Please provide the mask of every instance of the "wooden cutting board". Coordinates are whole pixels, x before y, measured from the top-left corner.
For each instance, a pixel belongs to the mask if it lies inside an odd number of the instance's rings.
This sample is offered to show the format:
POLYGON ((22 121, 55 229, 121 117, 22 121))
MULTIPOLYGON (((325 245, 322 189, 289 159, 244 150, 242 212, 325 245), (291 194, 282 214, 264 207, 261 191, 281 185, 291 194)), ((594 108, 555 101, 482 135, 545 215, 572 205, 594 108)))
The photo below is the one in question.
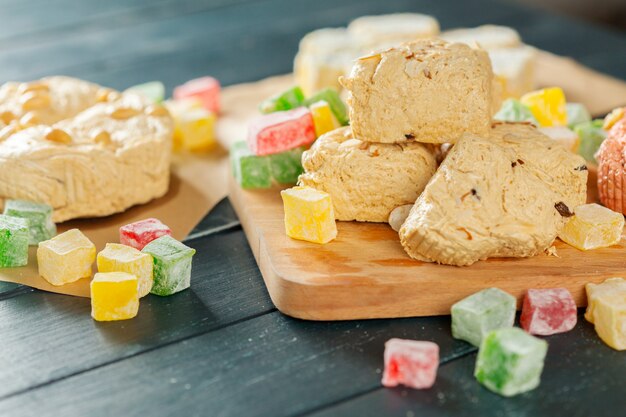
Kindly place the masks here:
MULTIPOLYGON (((584 283, 600 282, 609 277, 626 276, 626 240, 613 247, 586 252, 579 251, 557 240, 555 244, 558 256, 541 255, 530 258, 494 258, 466 267, 443 266, 412 260, 403 250, 397 234, 386 224, 338 222, 338 237, 326 246, 289 239, 285 234, 282 203, 278 189, 255 191, 243 190, 230 178, 230 198, 239 216, 273 302, 281 312, 294 317, 311 320, 338 320, 438 315, 448 314, 453 303, 475 292, 488 287, 498 287, 516 296, 520 302, 525 289, 533 288, 565 287, 571 291, 579 307, 586 304, 584 283)), ((565 89, 568 100, 586 103, 593 114, 598 115, 626 102, 626 83, 585 68, 571 60, 541 52, 537 69, 538 85, 559 85, 565 89)), ((283 89, 291 83, 291 77, 285 76, 233 87, 228 91, 227 100, 232 99, 239 103, 239 111, 221 125, 230 133, 227 137, 244 138, 247 119, 256 115, 256 105, 264 98, 283 89)), ((590 201, 596 200, 595 173, 590 169, 590 201)))

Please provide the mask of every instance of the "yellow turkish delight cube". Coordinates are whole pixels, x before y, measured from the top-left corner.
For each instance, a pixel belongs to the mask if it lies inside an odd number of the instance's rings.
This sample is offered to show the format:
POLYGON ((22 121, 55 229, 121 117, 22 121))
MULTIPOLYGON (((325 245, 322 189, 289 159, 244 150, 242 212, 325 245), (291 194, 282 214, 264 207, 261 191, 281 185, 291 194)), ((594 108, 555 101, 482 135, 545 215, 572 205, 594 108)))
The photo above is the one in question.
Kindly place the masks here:
POLYGON ((284 203, 286 234, 292 238, 317 243, 328 243, 336 237, 337 231, 332 203, 330 195, 326 193, 310 187, 305 187, 298 186, 280 192, 284 203))
POLYGON ((520 100, 523 104, 527 105, 535 117, 542 127, 559 126, 563 126, 567 125, 566 101, 564 93, 562 89, 557 87, 552 87, 528 93, 522 96, 520 100))
POLYGON ((140 298, 150 293, 153 285, 153 260, 152 256, 129 246, 113 243, 108 243, 103 251, 97 255, 97 264, 99 272, 125 272, 136 276, 138 283, 138 292, 140 298))
POLYGON ((39 269, 39 274, 51 284, 57 286, 67 284, 92 275, 92 266, 96 257, 96 247, 82 232, 77 229, 72 229, 49 240, 39 243, 37 253, 37 257, 39 269))
POLYGON ((322 100, 311 105, 310 109, 313 119, 316 136, 319 137, 322 135, 339 127, 339 124, 336 120, 329 105, 326 101, 322 100))
POLYGON ((584 317, 590 322, 594 324, 598 336, 608 345, 617 350, 626 350, 626 281, 622 278, 610 278, 599 284, 586 283, 586 289, 588 302, 588 306, 584 317))
POLYGON ((182 149, 189 151, 207 151, 213 149, 216 144, 215 129, 216 115, 203 108, 202 103, 196 99, 166 100, 165 105, 174 120, 174 149, 178 151, 182 149))
POLYGON ((559 238, 570 245, 581 250, 589 250, 614 245, 620 242, 624 224, 624 217, 621 213, 617 213, 607 208, 594 203, 595 204, 585 204, 574 209, 574 215, 567 222, 560 233, 559 238))
POLYGON ((136 316, 139 308, 138 283, 137 277, 131 274, 123 272, 109 272, 105 273, 96 273, 91 283, 91 314, 94 319, 98 321, 109 321, 130 319, 136 316))

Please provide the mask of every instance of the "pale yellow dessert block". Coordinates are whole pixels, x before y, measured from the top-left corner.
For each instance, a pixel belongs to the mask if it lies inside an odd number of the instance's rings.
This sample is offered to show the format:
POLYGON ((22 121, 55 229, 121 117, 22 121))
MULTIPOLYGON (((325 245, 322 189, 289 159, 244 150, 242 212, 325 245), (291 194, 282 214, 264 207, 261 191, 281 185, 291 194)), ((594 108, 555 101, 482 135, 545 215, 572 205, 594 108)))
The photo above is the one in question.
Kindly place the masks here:
POLYGON ((132 318, 136 316, 139 308, 139 299, 137 290, 138 286, 138 281, 136 276, 123 272, 108 272, 106 273, 96 273, 91 283, 91 303, 92 309, 91 314, 94 319, 98 321, 105 321, 124 320, 132 318))
POLYGON ((541 127, 559 126, 563 126, 567 125, 566 101, 565 95, 562 89, 558 87, 553 87, 531 92, 523 95, 520 100, 523 104, 527 105, 539 123, 541 127))
POLYGON ((177 151, 183 150, 192 151, 207 151, 213 149, 217 144, 215 132, 216 115, 203 108, 202 104, 199 100, 191 98, 192 99, 173 100, 169 100, 164 103, 171 115, 174 121, 174 149, 177 151))
POLYGON ((92 273, 92 266, 96 257, 96 247, 82 232, 77 229, 71 229, 49 240, 39 243, 37 253, 37 257, 39 269, 39 274, 52 285, 58 286, 77 281, 82 278, 91 277, 92 273))
POLYGON ((340 127, 332 112, 328 103, 322 100, 313 104, 309 108, 313 118, 316 135, 318 137, 328 132, 340 127))
POLYGON ((336 237, 337 231, 332 203, 330 195, 310 187, 294 187, 280 192, 284 203, 286 234, 291 238, 324 244, 329 242, 336 237))
POLYGON ((626 281, 622 278, 612 278, 607 280, 600 284, 587 284, 586 289, 588 301, 588 306, 585 315, 587 320, 595 325, 595 329, 599 337, 608 345, 617 350, 626 350, 626 281))
POLYGON ((578 135, 572 130, 567 127, 563 126, 553 126, 551 127, 543 127, 539 128, 539 131, 552 139, 560 145, 564 147, 570 151, 574 153, 578 153, 578 149, 580 144, 580 139, 578 135))
POLYGON ((611 246, 620 242, 624 225, 624 216, 598 204, 593 203, 579 206, 574 209, 574 215, 567 222, 559 234, 559 238, 570 245, 580 250, 588 250, 611 246))
POLYGON ((139 297, 143 297, 149 293, 153 285, 153 259, 151 255, 142 252, 134 248, 125 245, 113 243, 108 243, 103 251, 97 255, 97 263, 98 271, 102 273, 107 272, 124 272, 129 273, 137 277, 139 297))

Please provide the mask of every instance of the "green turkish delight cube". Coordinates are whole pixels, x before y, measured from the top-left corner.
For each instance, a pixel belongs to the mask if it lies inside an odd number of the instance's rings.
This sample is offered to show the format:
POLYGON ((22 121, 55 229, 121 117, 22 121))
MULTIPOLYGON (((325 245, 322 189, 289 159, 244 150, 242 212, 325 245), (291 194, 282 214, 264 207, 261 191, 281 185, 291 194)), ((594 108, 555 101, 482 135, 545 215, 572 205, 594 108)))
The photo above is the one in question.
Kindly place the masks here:
POLYGON ((281 184, 294 184, 297 182, 299 175, 303 173, 303 169, 301 160, 305 147, 300 147, 290 150, 268 156, 270 163, 272 176, 275 181, 281 184))
POLYGON ((530 110, 526 105, 515 99, 507 99, 502 104, 500 109, 493 117, 495 120, 512 122, 530 122, 536 126, 540 125, 530 110))
POLYGON ((490 390, 504 396, 512 396, 535 389, 539 384, 547 349, 547 342, 531 335, 518 328, 504 328, 495 330, 486 335, 481 344, 476 363, 474 375, 478 381, 490 390))
POLYGON ((266 114, 278 111, 284 111, 293 109, 302 106, 304 102, 304 95, 300 87, 296 86, 265 100, 258 106, 261 113, 266 114))
POLYGON ((165 235, 156 239, 149 243, 143 248, 142 252, 149 254, 153 257, 153 266, 154 282, 150 293, 162 296, 168 296, 190 287, 192 263, 192 258, 196 251, 180 242, 168 235, 165 235))
POLYGON ((511 295, 497 288, 488 288, 469 296, 454 304, 451 309, 452 321, 452 334, 454 338, 461 339, 467 341, 475 346, 480 346, 483 337, 489 332, 495 329, 513 326, 516 308, 516 299, 511 295))
POLYGON ((589 112, 583 104, 579 103, 566 103, 567 124, 571 128, 578 124, 587 122, 591 121, 591 117, 589 112))
POLYGON ((30 236, 29 229, 28 220, 21 218, 4 215, 0 215, 0 268, 9 268, 23 266, 27 265, 28 261, 28 249, 30 236))
POLYGON ((588 162, 597 163, 595 159, 595 154, 606 137, 607 133, 603 128, 603 119, 597 119, 595 120, 578 124, 573 127, 574 132, 579 136, 580 140, 578 151, 579 154, 585 158, 588 162))
POLYGON ((9 200, 5 203, 4 214, 7 215, 22 218, 28 220, 30 236, 29 241, 30 245, 35 245, 40 242, 48 240, 56 235, 56 226, 52 220, 52 207, 46 204, 32 202, 19 200, 9 200))
POLYGON ((272 179, 270 163, 268 157, 254 155, 249 149, 245 140, 234 144, 231 148, 230 155, 232 167, 233 175, 238 184, 243 188, 249 189, 264 188, 269 188, 272 184, 272 179))

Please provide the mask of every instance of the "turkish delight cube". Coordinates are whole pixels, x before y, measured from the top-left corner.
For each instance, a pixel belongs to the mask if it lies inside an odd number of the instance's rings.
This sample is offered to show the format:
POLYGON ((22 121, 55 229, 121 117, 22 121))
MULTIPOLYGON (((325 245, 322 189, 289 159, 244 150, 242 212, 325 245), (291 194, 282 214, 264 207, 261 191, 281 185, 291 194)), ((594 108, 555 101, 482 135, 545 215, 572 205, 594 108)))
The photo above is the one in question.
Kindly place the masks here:
POLYGON ((127 91, 138 94, 151 101, 155 103, 160 103, 164 100, 165 96, 165 87, 163 83, 159 81, 151 81, 130 87, 127 91))
POLYGON ((589 112, 585 106, 581 103, 566 103, 567 122, 569 127, 573 128, 575 126, 579 124, 591 121, 591 116, 589 112))
POLYGON ((52 219, 52 207, 46 204, 17 200, 9 200, 5 202, 4 215, 23 218, 28 220, 30 238, 29 245, 35 245, 42 241, 50 239, 56 235, 56 226, 52 219))
POLYGON ((347 107, 341 98, 337 90, 331 87, 327 87, 315 93, 305 101, 306 105, 309 106, 320 101, 326 102, 329 106, 333 114, 340 125, 344 126, 349 124, 349 119, 347 107))
POLYGON ((574 132, 579 136, 580 142, 578 150, 579 155, 583 156, 588 162, 596 163, 595 155, 603 141, 605 140, 607 133, 603 128, 603 119, 597 119, 592 121, 578 124, 573 127, 574 132))
POLYGON ((295 187, 281 191, 284 207, 285 217, 284 219, 287 236, 292 238, 311 242, 324 244, 329 242, 336 237, 337 231, 332 203, 330 195, 326 193, 310 187, 295 187))
POLYGON ((523 303, 520 321, 522 328, 532 335, 550 335, 558 333, 567 332, 575 327, 577 320, 577 312, 576 305, 570 292, 564 288, 553 288, 549 289, 531 289, 527 290, 523 303))
POLYGON ((143 248, 142 252, 150 254, 153 258, 154 283, 150 293, 162 296, 167 296, 181 291, 190 287, 191 272, 192 266, 192 258, 196 251, 173 238, 167 235, 159 238, 151 242, 143 248))
POLYGON ((238 184, 243 188, 248 189, 269 188, 272 184, 272 179, 270 163, 268 158, 264 156, 259 156, 255 155, 250 151, 246 142, 241 141, 233 144, 230 151, 230 157, 233 175, 238 184))
POLYGON ((37 254, 39 269, 39 274, 51 284, 57 286, 67 284, 92 275, 92 266, 96 257, 96 247, 82 232, 77 229, 71 229, 49 240, 39 243, 37 254))
POLYGON ((624 216, 620 213, 615 212, 603 206, 594 203, 579 206, 574 209, 574 214, 567 222, 559 234, 559 238, 570 245, 580 250, 590 250, 614 245, 620 242, 622 233, 624 226, 624 216))
POLYGON ((150 242, 162 236, 172 234, 170 228, 157 219, 153 218, 149 218, 144 220, 139 221, 122 226, 119 230, 121 244, 132 247, 136 249, 141 250, 150 242))
POLYGON ((318 137, 322 136, 322 135, 339 127, 339 125, 328 103, 322 100, 314 103, 309 106, 311 111, 314 123, 316 135, 318 137))
POLYGON ((294 184, 297 182, 299 175, 304 172, 301 161, 305 146, 283 152, 267 156, 269 159, 272 178, 278 183, 283 184, 294 184))
POLYGON ((219 81, 212 77, 207 76, 191 80, 175 88, 173 92, 173 99, 178 100, 188 98, 194 98, 199 100, 204 108, 212 113, 217 114, 220 112, 220 91, 221 89, 219 81))
POLYGON ((516 299, 511 295, 497 288, 488 288, 471 295, 454 304, 451 309, 452 321, 452 334, 454 338, 465 340, 475 346, 480 346, 483 337, 489 332, 495 329, 513 326, 516 308, 516 299))
POLYGON ((529 122, 538 127, 539 124, 528 107, 517 99, 509 98, 503 102, 498 112, 493 117, 495 120, 513 122, 529 122))
POLYGON ((23 266, 27 265, 28 261, 28 249, 30 237, 28 220, 22 218, 5 215, 0 215, 0 268, 9 268, 23 266))
POLYGON ((249 124, 248 136, 247 138, 250 151, 257 155, 267 155, 282 152, 314 142, 316 138, 312 115, 310 111, 305 107, 301 107, 292 110, 276 112, 260 116, 249 124))
POLYGON ((588 302, 588 306, 584 317, 590 322, 594 324, 596 332, 601 339, 610 347, 617 350, 626 350, 626 281, 622 278, 610 278, 599 284, 594 284, 590 283, 586 284, 586 290, 588 302))
POLYGON ((109 272, 105 273, 96 273, 90 285, 91 297, 91 316, 97 321, 105 321, 126 320, 134 317, 138 314, 139 303, 137 277, 131 274, 123 272, 109 272))
POLYGON ((99 272, 124 272, 132 274, 137 278, 138 286, 138 296, 142 297, 150 293, 153 283, 153 260, 151 256, 132 247, 121 244, 111 243, 107 243, 105 249, 98 253, 97 258, 97 266, 99 272))
POLYGON ((271 97, 263 101, 259 106, 259 110, 264 114, 280 111, 290 110, 302 106, 304 102, 304 95, 300 87, 295 86, 277 95, 271 97))
POLYGON ((509 397, 532 390, 539 385, 548 345, 544 340, 532 336, 518 328, 501 328, 488 333, 481 343, 476 363, 474 375, 478 381, 490 390, 501 395, 509 397))
POLYGON ((400 384, 412 388, 419 389, 430 388, 434 383, 436 378, 439 362, 439 346, 433 342, 427 341, 423 341, 407 340, 394 338, 385 343, 384 360, 384 371, 382 379, 383 386, 388 387, 394 387, 400 384))
POLYGON ((566 126, 567 122, 566 101, 564 93, 562 89, 557 87, 553 87, 527 93, 522 96, 520 100, 523 104, 527 105, 539 123, 541 127, 560 126, 566 126))

